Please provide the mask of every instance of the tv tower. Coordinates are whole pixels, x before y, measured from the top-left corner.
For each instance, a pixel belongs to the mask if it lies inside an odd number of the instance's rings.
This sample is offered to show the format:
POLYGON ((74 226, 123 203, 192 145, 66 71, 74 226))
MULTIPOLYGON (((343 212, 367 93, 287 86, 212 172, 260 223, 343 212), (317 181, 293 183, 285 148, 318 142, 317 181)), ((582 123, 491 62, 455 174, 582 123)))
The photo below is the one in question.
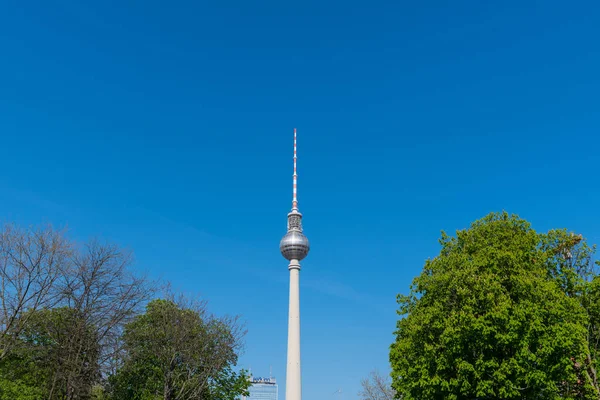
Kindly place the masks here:
POLYGON ((307 256, 310 248, 308 238, 303 234, 302 223, 302 214, 298 211, 297 190, 297 171, 296 167, 297 157, 297 150, 296 146, 297 140, 296 129, 294 129, 294 155, 293 192, 292 209, 288 214, 287 231, 280 243, 280 250, 283 256, 289 261, 290 281, 289 306, 288 335, 288 344, 286 378, 286 400, 301 400, 302 396, 301 383, 300 333, 299 277, 300 267, 299 262, 307 256))

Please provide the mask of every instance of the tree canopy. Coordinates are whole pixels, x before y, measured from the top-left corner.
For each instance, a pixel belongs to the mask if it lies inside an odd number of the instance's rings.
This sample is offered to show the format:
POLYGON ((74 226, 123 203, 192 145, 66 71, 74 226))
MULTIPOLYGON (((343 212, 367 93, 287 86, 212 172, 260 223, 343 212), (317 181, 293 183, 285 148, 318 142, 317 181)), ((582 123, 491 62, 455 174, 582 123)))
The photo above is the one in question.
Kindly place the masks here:
POLYGON ((133 272, 131 254, 118 246, 93 240, 83 244, 68 239, 64 234, 49 227, 25 229, 6 224, 0 232, 0 400, 118 400, 122 399, 165 400, 231 400, 245 392, 248 382, 243 372, 234 371, 241 347, 244 331, 236 318, 214 316, 208 313, 206 304, 190 301, 185 298, 149 301, 154 293, 154 285, 133 272))
POLYGON ((112 379, 113 393, 113 400, 150 400, 159 399, 170 400, 199 399, 232 400, 245 393, 249 383, 244 373, 234 373, 233 368, 237 362, 237 351, 240 339, 236 324, 230 320, 218 319, 208 316, 202 307, 194 307, 178 304, 171 300, 154 300, 147 305, 145 313, 138 316, 126 326, 123 337, 125 354, 124 365, 112 379))
POLYGON ((23 316, 27 321, 20 333, 14 349, 0 363, 0 373, 4 381, 0 385, 0 398, 13 399, 27 398, 68 399, 89 399, 92 388, 100 377, 98 358, 100 348, 95 329, 87 324, 84 318, 71 308, 62 307, 58 308, 29 311, 23 316), (13 382, 18 382, 18 393, 11 393, 14 386, 13 382))
POLYGON ((598 347, 599 278, 594 275, 591 259, 594 249, 589 247, 581 237, 559 230, 539 235, 524 219, 505 213, 493 213, 472 224, 469 229, 458 231, 455 238, 442 233, 440 255, 426 262, 422 272, 412 283, 409 295, 398 295, 400 319, 397 324, 396 341, 391 345, 390 358, 392 369, 393 387, 403 399, 599 399, 596 371, 598 347))

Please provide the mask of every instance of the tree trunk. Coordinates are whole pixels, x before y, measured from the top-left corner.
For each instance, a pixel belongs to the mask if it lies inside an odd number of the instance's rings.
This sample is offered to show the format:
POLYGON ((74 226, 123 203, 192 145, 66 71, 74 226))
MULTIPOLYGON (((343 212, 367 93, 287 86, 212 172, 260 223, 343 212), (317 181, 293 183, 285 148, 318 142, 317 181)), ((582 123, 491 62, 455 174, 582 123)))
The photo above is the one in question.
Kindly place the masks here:
POLYGON ((165 377, 164 387, 163 394, 163 400, 174 400, 172 383, 170 373, 169 375, 165 377))
POLYGON ((590 375, 592 379, 592 383, 597 395, 598 395, 600 399, 600 388, 598 383, 597 374, 595 369, 593 365, 593 361, 590 353, 588 348, 587 360, 588 362, 588 370, 590 375))

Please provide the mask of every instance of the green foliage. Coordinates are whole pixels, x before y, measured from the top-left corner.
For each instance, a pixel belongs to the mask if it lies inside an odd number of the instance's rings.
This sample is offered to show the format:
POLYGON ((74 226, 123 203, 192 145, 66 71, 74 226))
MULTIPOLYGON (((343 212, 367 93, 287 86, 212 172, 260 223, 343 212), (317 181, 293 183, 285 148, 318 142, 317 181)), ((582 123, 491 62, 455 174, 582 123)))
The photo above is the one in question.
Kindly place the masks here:
POLYGON ((4 358, 0 363, 0 400, 36 400, 45 398, 45 393, 44 389, 49 370, 36 363, 42 361, 29 349, 19 347, 12 352, 10 356, 4 358))
POLYGON ((16 340, 16 344, 12 352, 0 362, 0 399, 14 399, 17 394, 25 399, 68 399, 72 398, 83 399, 90 398, 92 385, 98 379, 98 366, 97 362, 98 346, 93 329, 86 325, 84 319, 79 316, 75 310, 64 307, 53 309, 45 309, 28 312, 23 316, 27 321, 16 340))
POLYGON ((591 378, 596 380, 596 387, 598 387, 598 378, 597 374, 600 358, 600 276, 596 276, 588 284, 584 303, 587 309, 589 317, 588 326, 589 357, 588 361, 591 378))
POLYGON ((50 227, 21 229, 12 225, 5 225, 0 228, 0 392, 0 400, 87 400, 140 399, 144 400, 231 399, 244 392, 249 384, 243 373, 233 372, 243 333, 235 318, 218 318, 208 315, 202 305, 161 300, 151 301, 145 314, 139 314, 141 306, 152 297, 156 286, 131 271, 131 254, 118 246, 93 240, 81 246, 50 227))
POLYGON ((43 391, 38 387, 21 380, 13 380, 4 376, 0 376, 0 400, 41 400, 43 397, 43 391))
POLYGON ((121 368, 109 378, 108 391, 101 385, 98 360, 99 344, 96 331, 76 310, 67 307, 32 311, 23 316, 27 320, 18 336, 10 354, 0 361, 0 400, 45 400, 62 399, 118 400, 122 399, 143 400, 167 400, 206 399, 233 400, 245 393, 249 383, 244 372, 236 373, 233 369, 237 361, 235 327, 226 320, 207 317, 203 310, 180 306, 171 301, 155 300, 148 304, 146 313, 138 316, 127 325, 122 336, 124 355, 121 368))
POLYGON ((91 399, 94 400, 108 400, 108 398, 105 389, 102 385, 98 384, 97 384, 92 387, 91 394, 91 399))
MULTIPOLYGON (((442 233, 440 255, 426 262, 422 274, 414 279, 409 295, 398 297, 402 319, 398 321, 395 341, 390 352, 394 388, 403 399, 573 399, 577 398, 598 399, 592 379, 587 372, 588 354, 588 315, 581 299, 588 290, 582 271, 590 266, 583 255, 577 262, 560 264, 566 249, 579 243, 563 231, 554 231, 546 235, 537 234, 527 222, 504 213, 489 215, 452 237, 442 233)), ((594 250, 581 245, 578 250, 590 253, 594 250)))
POLYGON ((585 310, 587 317, 586 326, 586 349, 584 362, 578 365, 579 374, 582 380, 591 383, 592 391, 596 397, 600 399, 600 383, 597 372, 600 347, 600 277, 597 273, 598 262, 594 263, 593 259, 597 246, 589 246, 581 236, 562 230, 552 230, 547 234, 541 235, 541 247, 546 256, 546 268, 550 279, 558 283, 564 293, 570 297, 576 299, 585 310))
POLYGON ((168 400, 207 399, 233 400, 246 391, 248 383, 243 373, 236 373, 231 369, 237 363, 237 355, 235 351, 236 341, 230 326, 222 321, 206 318, 202 310, 181 306, 172 301, 164 300, 154 300, 148 304, 145 314, 137 316, 126 328, 123 338, 126 355, 123 366, 118 373, 110 378, 111 393, 114 400, 148 400, 163 399, 168 400))
POLYGON ((220 400, 236 400, 243 395, 245 396, 249 395, 248 389, 250 385, 247 372, 244 369, 237 373, 233 371, 231 367, 227 367, 217 373, 215 377, 211 378, 210 393, 207 399, 220 400))

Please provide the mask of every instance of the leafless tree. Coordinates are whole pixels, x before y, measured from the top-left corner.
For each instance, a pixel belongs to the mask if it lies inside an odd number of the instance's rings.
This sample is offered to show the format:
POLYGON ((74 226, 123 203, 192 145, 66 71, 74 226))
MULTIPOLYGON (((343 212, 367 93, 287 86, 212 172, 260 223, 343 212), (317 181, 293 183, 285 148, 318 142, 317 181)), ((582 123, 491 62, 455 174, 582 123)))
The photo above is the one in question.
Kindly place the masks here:
MULTIPOLYGON (((80 317, 80 326, 72 329, 81 332, 68 343, 71 350, 68 354, 70 365, 83 367, 80 358, 98 346, 98 361, 100 372, 109 373, 115 370, 121 348, 119 339, 124 325, 136 315, 153 293, 153 286, 144 278, 138 276, 131 271, 132 257, 130 253, 113 244, 106 244, 93 240, 74 253, 68 268, 60 282, 63 297, 61 303, 70 309, 75 310, 80 317), (82 334, 89 329, 93 329, 96 343, 84 342, 81 338, 90 337, 82 334)), ((76 368, 71 373, 74 378, 82 372, 76 368)))
POLYGON ((391 400, 395 399, 396 393, 392 387, 390 379, 381 375, 376 369, 370 373, 369 378, 364 378, 361 382, 362 389, 359 393, 359 398, 362 400, 391 400))
POLYGON ((86 399, 91 389, 103 374, 114 372, 121 348, 120 338, 123 327, 143 306, 153 293, 153 286, 145 279, 133 273, 131 268, 132 258, 130 253, 115 245, 102 243, 94 240, 81 246, 65 237, 64 233, 50 227, 21 229, 11 225, 5 225, 0 233, 0 362, 18 348, 33 350, 39 346, 33 338, 37 335, 43 335, 49 339, 48 356, 44 358, 45 365, 51 372, 48 384, 48 399, 86 399))
POLYGON ((11 225, 5 225, 0 233, 0 300, 1 304, 0 317, 0 360, 4 359, 15 344, 15 339, 27 323, 27 315, 32 315, 26 312, 54 306, 61 300, 61 294, 57 287, 56 283, 62 276, 63 269, 72 255, 72 245, 64 236, 62 232, 49 227, 38 229, 21 229, 11 225))

